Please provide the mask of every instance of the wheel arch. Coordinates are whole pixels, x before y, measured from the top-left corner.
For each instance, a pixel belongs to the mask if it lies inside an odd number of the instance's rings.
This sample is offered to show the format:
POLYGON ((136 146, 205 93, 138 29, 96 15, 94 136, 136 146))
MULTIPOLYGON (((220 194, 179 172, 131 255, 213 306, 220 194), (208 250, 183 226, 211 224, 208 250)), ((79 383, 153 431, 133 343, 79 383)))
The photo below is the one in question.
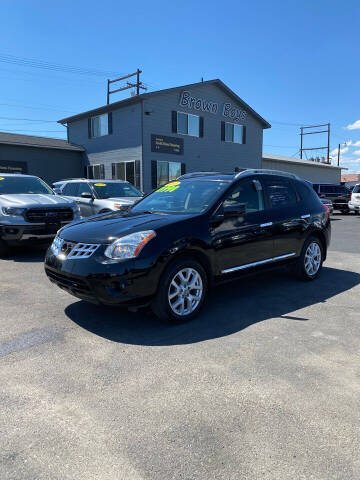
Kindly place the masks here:
POLYGON ((323 249, 324 259, 322 260, 325 260, 327 255, 327 243, 325 235, 321 230, 313 230, 307 238, 308 238, 312 236, 320 240, 323 249))

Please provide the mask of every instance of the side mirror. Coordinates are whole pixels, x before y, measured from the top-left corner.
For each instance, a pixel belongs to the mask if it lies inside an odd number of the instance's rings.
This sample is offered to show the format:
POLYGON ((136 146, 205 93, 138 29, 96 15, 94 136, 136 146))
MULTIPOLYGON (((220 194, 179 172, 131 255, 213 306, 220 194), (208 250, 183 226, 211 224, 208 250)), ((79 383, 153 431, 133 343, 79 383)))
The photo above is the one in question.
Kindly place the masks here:
POLYGON ((53 191, 55 195, 59 195, 61 192, 60 188, 55 188, 57 187, 53 188, 53 191))
POLYGON ((233 203, 235 204, 231 204, 225 205, 223 207, 223 212, 225 217, 237 217, 242 216, 246 214, 246 204, 242 203, 233 203))
POLYGON ((89 199, 93 199, 93 195, 90 193, 86 192, 82 192, 81 194, 81 198, 89 199))

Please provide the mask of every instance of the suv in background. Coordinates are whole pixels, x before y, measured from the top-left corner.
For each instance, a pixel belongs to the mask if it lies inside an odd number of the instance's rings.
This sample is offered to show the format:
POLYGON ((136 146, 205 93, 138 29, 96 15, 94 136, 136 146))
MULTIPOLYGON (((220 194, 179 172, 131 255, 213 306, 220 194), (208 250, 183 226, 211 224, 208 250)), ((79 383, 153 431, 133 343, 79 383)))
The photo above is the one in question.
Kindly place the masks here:
POLYGON ((319 275, 326 255, 331 233, 329 214, 310 185, 291 174, 266 170, 246 170, 238 174, 200 173, 186 174, 152 192, 126 211, 82 220, 61 230, 48 250, 45 260, 45 271, 50 280, 74 296, 95 303, 133 307, 149 304, 160 318, 175 322, 190 320, 199 312, 212 285, 267 268, 291 263, 296 275, 303 280, 313 280, 319 275))
POLYGON ((339 211, 344 214, 350 213, 348 202, 349 204, 351 194, 349 190, 345 186, 341 185, 333 184, 324 184, 314 183, 313 187, 315 191, 321 199, 328 199, 332 201, 334 209, 339 211))
POLYGON ((142 198, 143 194, 130 183, 126 181, 118 180, 105 180, 101 179, 97 180, 81 179, 70 179, 72 180, 58 182, 54 183, 55 188, 59 189, 60 195, 71 198, 79 205, 81 216, 86 217, 88 216, 126 209, 137 201, 142 198))
POLYGON ((80 218, 79 209, 74 201, 55 195, 51 189, 46 183, 36 176, 17 174, 0 174, 0 254, 5 254, 8 245, 17 244, 27 241, 34 241, 50 240, 62 226, 80 218))
POLYGON ((351 198, 348 205, 350 210, 350 211, 354 211, 354 213, 360 214, 360 184, 356 184, 353 188, 351 194, 351 198))

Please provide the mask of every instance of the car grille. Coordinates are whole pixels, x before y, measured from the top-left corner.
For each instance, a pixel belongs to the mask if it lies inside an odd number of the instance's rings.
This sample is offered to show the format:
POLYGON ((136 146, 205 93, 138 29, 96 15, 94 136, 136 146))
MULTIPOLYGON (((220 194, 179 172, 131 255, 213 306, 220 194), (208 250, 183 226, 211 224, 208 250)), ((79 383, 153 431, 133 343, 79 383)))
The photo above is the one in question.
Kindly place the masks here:
POLYGON ((73 292, 77 294, 87 296, 92 294, 91 290, 85 281, 81 279, 67 275, 65 275, 57 271, 56 272, 47 268, 46 269, 46 273, 49 279, 60 287, 73 292))
POLYGON ((26 210, 25 217, 28 222, 35 223, 50 223, 65 222, 69 222, 73 220, 73 210, 70 208, 51 208, 46 209, 35 208, 26 210))
POLYGON ((63 239, 59 237, 56 237, 53 242, 51 249, 55 255, 62 259, 78 259, 87 258, 91 257, 98 248, 99 248, 100 244, 90 244, 73 242, 63 239))

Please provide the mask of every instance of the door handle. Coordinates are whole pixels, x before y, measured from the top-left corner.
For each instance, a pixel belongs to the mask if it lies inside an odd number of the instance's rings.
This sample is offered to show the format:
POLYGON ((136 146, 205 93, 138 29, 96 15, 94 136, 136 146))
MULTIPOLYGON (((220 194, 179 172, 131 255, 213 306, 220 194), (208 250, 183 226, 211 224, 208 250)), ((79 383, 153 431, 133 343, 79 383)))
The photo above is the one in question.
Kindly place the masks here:
POLYGON ((260 225, 261 229, 262 228, 270 226, 274 225, 273 224, 273 222, 269 222, 261 224, 260 225))
POLYGON ((300 217, 303 219, 305 219, 310 218, 310 214, 305 214, 300 217))

